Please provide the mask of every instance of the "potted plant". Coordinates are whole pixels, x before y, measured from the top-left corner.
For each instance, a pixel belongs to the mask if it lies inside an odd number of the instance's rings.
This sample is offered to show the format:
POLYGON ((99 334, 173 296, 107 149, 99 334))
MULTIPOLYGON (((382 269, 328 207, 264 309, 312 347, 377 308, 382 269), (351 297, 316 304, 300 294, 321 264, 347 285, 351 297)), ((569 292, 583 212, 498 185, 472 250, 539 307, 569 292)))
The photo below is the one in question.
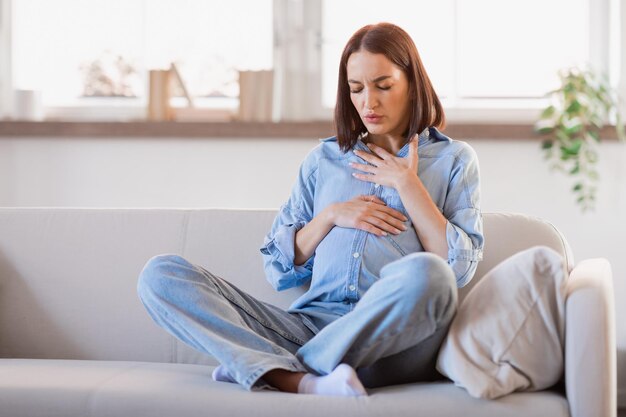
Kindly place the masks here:
POLYGON ((615 120, 615 129, 619 139, 624 141, 624 129, 619 112, 617 95, 610 87, 607 79, 588 69, 571 68, 560 73, 561 84, 559 88, 548 93, 552 103, 543 110, 539 119, 535 125, 535 132, 545 135, 542 143, 545 159, 549 161, 553 170, 558 170, 573 177, 574 183, 572 190, 576 196, 576 201, 584 212, 595 207, 596 186, 599 176, 596 168, 598 160, 597 148, 600 142, 600 134, 602 129, 611 119, 615 120))

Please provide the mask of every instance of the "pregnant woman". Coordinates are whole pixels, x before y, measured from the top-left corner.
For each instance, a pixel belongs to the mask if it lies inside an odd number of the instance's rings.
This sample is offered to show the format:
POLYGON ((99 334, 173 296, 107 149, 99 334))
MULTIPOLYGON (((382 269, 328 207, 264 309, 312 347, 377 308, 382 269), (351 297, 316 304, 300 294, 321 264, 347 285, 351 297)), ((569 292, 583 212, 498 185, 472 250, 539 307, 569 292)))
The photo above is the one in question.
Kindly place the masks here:
POLYGON ((368 388, 440 378, 435 369, 436 356, 456 310, 457 288, 469 283, 482 256, 483 242, 478 163, 475 152, 466 143, 450 139, 439 131, 445 121, 443 110, 410 36, 402 29, 386 22, 362 27, 350 38, 341 56, 334 123, 337 136, 322 140, 305 158, 287 202, 282 205, 261 248, 267 279, 277 291, 308 284, 310 288, 286 310, 260 301, 202 267, 175 255, 158 255, 148 261, 140 276, 137 293, 155 322, 192 347, 215 357, 222 364, 213 371, 214 380, 238 383, 248 390, 273 389, 295 393, 347 396, 367 395, 368 388))

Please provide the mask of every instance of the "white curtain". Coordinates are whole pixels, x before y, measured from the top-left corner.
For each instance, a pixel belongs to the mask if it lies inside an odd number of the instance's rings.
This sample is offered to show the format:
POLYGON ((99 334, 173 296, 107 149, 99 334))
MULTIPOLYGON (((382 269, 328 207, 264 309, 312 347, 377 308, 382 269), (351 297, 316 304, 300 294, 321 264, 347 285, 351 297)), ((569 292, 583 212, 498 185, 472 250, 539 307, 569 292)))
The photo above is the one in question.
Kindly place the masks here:
POLYGON ((11 62, 11 0, 0 0, 0 120, 4 119, 11 116, 12 88, 11 71, 12 67, 11 62))
POLYGON ((321 0, 274 0, 274 96, 273 121, 301 121, 322 119, 321 104, 321 0))

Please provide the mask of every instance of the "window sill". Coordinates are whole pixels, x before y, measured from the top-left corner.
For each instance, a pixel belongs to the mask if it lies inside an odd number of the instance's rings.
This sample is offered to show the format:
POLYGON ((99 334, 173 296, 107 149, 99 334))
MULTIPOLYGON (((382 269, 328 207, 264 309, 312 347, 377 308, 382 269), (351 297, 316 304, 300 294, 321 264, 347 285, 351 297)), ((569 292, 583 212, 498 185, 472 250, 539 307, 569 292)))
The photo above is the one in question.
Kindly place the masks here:
MULTIPOLYGON (((184 138, 325 138, 334 134, 332 121, 288 122, 173 122, 71 122, 49 121, 38 122, 22 121, 1 121, 0 126, 0 137, 65 137, 69 138, 104 137, 152 138, 159 137, 184 138)), ((540 138, 533 132, 533 125, 529 123, 472 123, 450 122, 443 132, 454 139, 466 140, 470 139, 498 139, 537 140, 540 138)), ((614 128, 606 127, 601 133, 602 139, 616 139, 614 128)))

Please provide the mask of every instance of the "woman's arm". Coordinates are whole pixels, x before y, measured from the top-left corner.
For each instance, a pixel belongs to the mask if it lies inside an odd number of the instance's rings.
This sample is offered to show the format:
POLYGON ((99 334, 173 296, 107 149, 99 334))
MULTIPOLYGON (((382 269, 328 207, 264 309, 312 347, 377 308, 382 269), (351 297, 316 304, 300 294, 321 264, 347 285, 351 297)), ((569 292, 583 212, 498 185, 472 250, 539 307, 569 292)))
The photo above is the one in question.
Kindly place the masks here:
POLYGON ((315 217, 306 225, 296 233, 294 244, 294 251, 295 255, 294 262, 295 265, 302 265, 312 256, 319 244, 328 233, 334 226, 327 210, 325 210, 319 215, 315 217))
POLYGON ((406 176, 398 184, 396 189, 411 219, 417 235, 425 250, 438 255, 447 261, 449 248, 446 237, 446 228, 447 220, 441 213, 433 201, 427 190, 417 175, 413 176, 406 176))
POLYGON ((457 286, 462 287, 468 284, 475 273, 478 263, 482 258, 484 242, 482 214, 480 208, 480 181, 478 160, 475 151, 468 145, 464 143, 464 149, 457 154, 456 163, 452 170, 446 198, 443 208, 443 215, 447 218, 446 237, 449 246, 448 257, 448 262, 457 276, 457 286))
POLYGON ((389 233, 398 234, 407 229, 403 222, 408 220, 401 212, 386 206, 384 202, 374 195, 360 195, 346 202, 332 204, 327 207, 296 233, 294 244, 294 265, 302 265, 311 257, 319 244, 334 226, 361 229, 379 236, 385 235, 389 233))
POLYGON ((418 136, 410 140, 408 156, 404 158, 397 157, 383 148, 370 143, 366 145, 376 154, 370 154, 355 149, 354 153, 372 165, 368 165, 352 163, 352 166, 362 171, 370 173, 370 175, 354 173, 356 178, 392 187, 396 189, 411 219, 417 235, 425 250, 436 254, 447 260, 448 256, 448 244, 446 240, 446 219, 439 211, 417 174, 419 161, 418 150, 418 136))
POLYGON ((368 165, 352 163, 352 167, 370 174, 353 173, 356 178, 392 187, 397 190, 405 207, 411 218, 419 238, 425 250, 442 256, 452 268, 457 278, 457 286, 462 287, 470 281, 482 256, 484 241, 482 229, 482 217, 480 209, 480 185, 478 160, 474 150, 464 142, 462 148, 455 156, 456 161, 451 173, 442 214, 438 210, 421 181, 417 176, 419 161, 417 150, 417 140, 412 140, 410 146, 408 158, 400 158, 373 144, 367 144, 377 155, 373 155, 362 151, 354 151, 357 155, 372 165, 368 165))

